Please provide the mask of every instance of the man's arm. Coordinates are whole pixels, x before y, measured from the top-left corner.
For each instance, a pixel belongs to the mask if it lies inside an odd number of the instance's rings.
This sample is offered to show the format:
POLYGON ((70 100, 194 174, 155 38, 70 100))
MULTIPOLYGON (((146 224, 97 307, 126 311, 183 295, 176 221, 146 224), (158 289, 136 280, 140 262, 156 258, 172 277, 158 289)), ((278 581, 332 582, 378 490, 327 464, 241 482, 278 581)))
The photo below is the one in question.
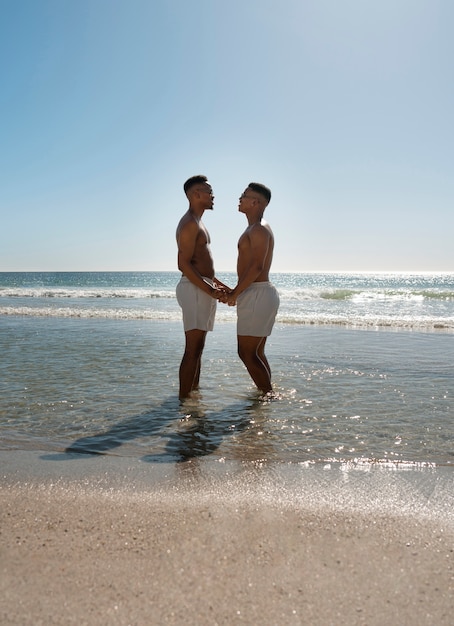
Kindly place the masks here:
POLYGON ((178 254, 178 268, 190 281, 210 296, 217 298, 218 290, 202 277, 202 276, 194 266, 192 261, 194 257, 197 243, 197 239, 199 235, 199 227, 197 223, 191 221, 182 226, 177 236, 178 254))
MULTIPOLYGON (((255 281, 262 271, 264 267, 264 263, 267 255, 270 241, 270 235, 267 229, 261 225, 257 225, 248 233, 249 247, 247 253, 250 259, 248 264, 238 277, 238 282, 236 286, 227 297, 227 303, 232 306, 236 304, 238 296, 250 286, 255 281)), ((241 256, 242 252, 240 248, 239 253, 239 264, 241 267, 241 256)))
POLYGON ((226 293, 230 293, 232 290, 233 289, 226 285, 216 277, 214 277, 213 282, 216 286, 224 292, 226 293))

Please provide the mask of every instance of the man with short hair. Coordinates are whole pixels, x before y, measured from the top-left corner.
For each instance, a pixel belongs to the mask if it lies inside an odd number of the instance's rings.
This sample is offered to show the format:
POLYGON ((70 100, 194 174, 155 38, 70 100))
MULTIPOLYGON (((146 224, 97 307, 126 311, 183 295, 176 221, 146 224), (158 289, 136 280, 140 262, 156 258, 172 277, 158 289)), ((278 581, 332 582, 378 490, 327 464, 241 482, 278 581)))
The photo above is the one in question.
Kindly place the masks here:
POLYGON ((231 305, 237 305, 237 327, 238 353, 255 384, 262 393, 266 394, 272 391, 270 367, 264 351, 267 337, 271 334, 279 304, 279 297, 276 289, 268 278, 273 256, 274 244, 274 235, 269 225, 263 218, 264 211, 271 199, 271 190, 259 183, 250 183, 239 200, 239 211, 245 214, 249 224, 239 239, 237 267, 238 282, 234 289, 222 296, 221 300, 231 305))
POLYGON ((185 335, 185 349, 179 371, 179 398, 184 399, 190 396, 192 391, 198 389, 202 354, 207 332, 213 329, 217 300, 223 291, 228 288, 215 278, 214 266, 210 248, 210 239, 209 234, 202 221, 204 210, 213 210, 214 194, 206 176, 199 175, 189 178, 184 184, 184 190, 189 202, 189 208, 179 222, 176 232, 178 251, 178 268, 182 272, 182 276, 176 288, 177 301, 182 309, 185 335))

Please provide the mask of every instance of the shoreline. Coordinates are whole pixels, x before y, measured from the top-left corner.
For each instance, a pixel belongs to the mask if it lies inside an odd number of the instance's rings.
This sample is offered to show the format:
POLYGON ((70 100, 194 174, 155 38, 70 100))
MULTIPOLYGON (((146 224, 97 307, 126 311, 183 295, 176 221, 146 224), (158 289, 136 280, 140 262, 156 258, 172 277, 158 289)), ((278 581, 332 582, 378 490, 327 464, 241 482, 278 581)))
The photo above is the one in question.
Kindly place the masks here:
POLYGON ((416 471, 349 471, 193 461, 179 464, 145 464, 136 459, 108 456, 61 462, 47 453, 0 452, 2 481, 0 521, 1 542, 0 561, 1 623, 6 625, 51 624, 116 624, 120 625, 177 624, 294 624, 324 626, 331 623, 376 626, 388 623, 448 626, 452 619, 454 584, 453 474, 450 468, 416 471))
MULTIPOLYGON (((429 320, 425 319, 407 320, 399 320, 389 317, 378 317, 370 319, 361 319, 350 320, 343 317, 319 318, 308 315, 306 318, 294 319, 282 313, 278 313, 273 331, 295 328, 350 331, 366 331, 382 333, 393 333, 441 335, 454 335, 454 323, 452 319, 442 320, 429 320)), ((181 321, 179 311, 175 312, 173 316, 151 310, 140 309, 123 311, 113 307, 109 309, 81 308, 71 308, 71 303, 63 303, 59 308, 30 306, 13 307, 8 305, 0 308, 0 318, 7 320, 22 320, 26 319, 45 320, 55 320, 97 322, 146 323, 177 324, 181 329, 181 321)), ((236 319, 232 312, 217 308, 215 332, 221 326, 236 327, 236 319)))

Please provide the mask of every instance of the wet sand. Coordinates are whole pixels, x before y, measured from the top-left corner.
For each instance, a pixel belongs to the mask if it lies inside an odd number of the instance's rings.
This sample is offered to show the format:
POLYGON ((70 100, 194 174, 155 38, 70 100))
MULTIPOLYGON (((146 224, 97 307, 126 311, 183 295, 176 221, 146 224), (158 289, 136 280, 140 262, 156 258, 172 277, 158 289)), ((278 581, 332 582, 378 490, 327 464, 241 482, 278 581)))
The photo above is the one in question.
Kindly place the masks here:
POLYGON ((0 624, 140 625, 159 624, 243 624, 327 626, 331 624, 449 626, 454 608, 454 531, 448 505, 438 491, 452 484, 450 473, 441 485, 439 474, 401 474, 353 475, 347 480, 339 473, 306 469, 286 480, 285 474, 268 469, 185 464, 180 466, 144 467, 135 460, 100 457, 63 463, 58 455, 40 455, 13 451, 0 453, 2 484, 0 491, 0 624), (381 498, 366 496, 381 485, 381 498), (396 500, 391 507, 386 504, 393 492, 396 500))

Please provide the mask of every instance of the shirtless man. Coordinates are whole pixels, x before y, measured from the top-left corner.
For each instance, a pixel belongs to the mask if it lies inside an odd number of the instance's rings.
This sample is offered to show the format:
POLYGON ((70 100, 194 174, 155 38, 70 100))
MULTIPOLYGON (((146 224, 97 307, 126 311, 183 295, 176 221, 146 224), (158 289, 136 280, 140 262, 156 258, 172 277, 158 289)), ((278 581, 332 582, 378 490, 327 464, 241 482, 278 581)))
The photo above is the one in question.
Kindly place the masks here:
POLYGON ((213 329, 217 300, 227 287, 215 278, 214 266, 209 245, 210 241, 209 234, 201 219, 205 210, 212 210, 214 198, 211 186, 205 176, 200 175, 189 178, 184 185, 184 190, 189 202, 189 209, 180 220, 176 232, 178 251, 178 268, 183 274, 176 288, 177 300, 182 309, 185 335, 185 351, 179 368, 179 398, 184 399, 190 396, 192 391, 198 389, 199 383, 201 360, 207 332, 213 329))
POLYGON ((248 226, 239 239, 237 267, 238 282, 234 289, 222 296, 221 300, 231 305, 237 305, 237 325, 238 353, 258 389, 265 394, 272 391, 270 367, 264 351, 267 337, 271 334, 279 304, 279 297, 276 289, 269 280, 269 273, 273 257, 274 241, 273 233, 269 225, 263 218, 263 214, 271 198, 271 191, 266 187, 258 183, 250 183, 240 198, 239 211, 245 214, 248 221, 248 226))

